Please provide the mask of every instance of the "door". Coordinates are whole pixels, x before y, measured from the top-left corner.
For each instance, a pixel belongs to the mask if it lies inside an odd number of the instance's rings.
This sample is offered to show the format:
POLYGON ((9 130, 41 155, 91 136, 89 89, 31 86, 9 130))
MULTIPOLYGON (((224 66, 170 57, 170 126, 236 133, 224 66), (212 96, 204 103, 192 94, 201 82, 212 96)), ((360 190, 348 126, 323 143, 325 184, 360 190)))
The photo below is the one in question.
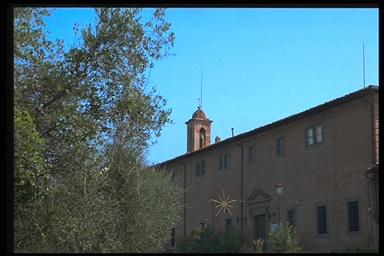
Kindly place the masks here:
POLYGON ((266 215, 264 214, 260 215, 255 215, 254 218, 253 225, 254 233, 253 231, 254 236, 253 239, 256 240, 260 238, 264 239, 264 241, 263 250, 266 251, 266 215))

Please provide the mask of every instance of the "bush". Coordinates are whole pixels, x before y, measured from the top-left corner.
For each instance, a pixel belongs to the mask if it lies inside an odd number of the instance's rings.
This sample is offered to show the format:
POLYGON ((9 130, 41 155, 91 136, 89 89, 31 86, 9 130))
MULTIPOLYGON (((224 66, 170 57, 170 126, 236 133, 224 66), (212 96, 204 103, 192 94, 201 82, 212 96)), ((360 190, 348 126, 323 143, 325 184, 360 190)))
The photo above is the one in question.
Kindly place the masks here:
POLYGON ((272 250, 272 252, 279 253, 294 253, 303 252, 303 248, 299 245, 299 238, 296 230, 294 226, 290 225, 289 225, 288 221, 284 226, 277 226, 276 230, 272 231, 269 232, 268 242, 270 247, 272 250))
POLYGON ((237 229, 231 226, 226 228, 224 234, 219 234, 219 237, 221 237, 222 252, 231 252, 236 253, 241 252, 243 247, 246 243, 248 240, 247 236, 243 233, 242 233, 237 229))
POLYGON ((214 226, 209 225, 205 226, 201 226, 193 230, 192 234, 179 243, 179 248, 180 252, 185 253, 236 253, 241 252, 242 247, 244 246, 247 240, 247 237, 236 229, 232 227, 227 227, 224 233, 217 233, 214 226))

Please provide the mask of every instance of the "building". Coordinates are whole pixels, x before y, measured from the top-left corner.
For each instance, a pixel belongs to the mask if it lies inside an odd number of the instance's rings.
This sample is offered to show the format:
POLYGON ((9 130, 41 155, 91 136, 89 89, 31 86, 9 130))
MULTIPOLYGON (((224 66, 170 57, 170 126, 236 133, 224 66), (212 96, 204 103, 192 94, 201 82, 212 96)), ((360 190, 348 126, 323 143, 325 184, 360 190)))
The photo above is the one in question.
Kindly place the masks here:
MULTIPOLYGON (((263 238, 268 240, 268 232, 279 223, 289 222, 297 228, 302 246, 306 252, 330 252, 348 248, 360 248, 379 247, 379 202, 378 198, 379 184, 378 180, 379 156, 379 86, 369 86, 344 96, 288 117, 244 133, 222 140, 216 136, 215 142, 211 144, 211 122, 200 108, 194 112, 191 119, 187 123, 187 153, 159 164, 172 173, 175 180, 185 189, 184 200, 183 222, 172 230, 173 238, 170 243, 170 252, 178 252, 178 243, 192 232, 196 226, 206 223, 215 226, 218 231, 223 231, 227 225, 235 226, 248 234, 252 239, 263 238), (281 185, 282 193, 278 195, 274 189, 281 185)), ((251 243, 244 248, 244 252, 252 252, 253 244, 251 243)), ((269 250, 268 242, 265 249, 269 250)))

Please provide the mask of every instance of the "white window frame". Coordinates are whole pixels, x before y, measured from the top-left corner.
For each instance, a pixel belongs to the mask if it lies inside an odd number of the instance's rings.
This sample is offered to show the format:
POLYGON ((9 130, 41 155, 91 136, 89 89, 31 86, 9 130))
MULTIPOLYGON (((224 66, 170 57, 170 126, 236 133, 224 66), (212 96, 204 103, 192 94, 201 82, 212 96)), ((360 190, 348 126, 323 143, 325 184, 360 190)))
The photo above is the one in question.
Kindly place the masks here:
POLYGON ((309 147, 319 144, 323 142, 323 129, 322 125, 315 125, 317 126, 313 126, 306 129, 306 146, 309 147))

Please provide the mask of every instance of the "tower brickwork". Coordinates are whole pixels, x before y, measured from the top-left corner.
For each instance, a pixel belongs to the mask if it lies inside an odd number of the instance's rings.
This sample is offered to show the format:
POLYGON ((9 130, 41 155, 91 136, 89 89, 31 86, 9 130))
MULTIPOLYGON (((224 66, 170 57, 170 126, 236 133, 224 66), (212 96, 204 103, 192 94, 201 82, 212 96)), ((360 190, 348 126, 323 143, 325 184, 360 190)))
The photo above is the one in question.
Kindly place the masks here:
POLYGON ((210 145, 211 137, 211 123, 214 121, 207 119, 205 114, 199 106, 198 108, 193 114, 190 120, 186 122, 187 126, 187 153, 192 152, 210 145))

